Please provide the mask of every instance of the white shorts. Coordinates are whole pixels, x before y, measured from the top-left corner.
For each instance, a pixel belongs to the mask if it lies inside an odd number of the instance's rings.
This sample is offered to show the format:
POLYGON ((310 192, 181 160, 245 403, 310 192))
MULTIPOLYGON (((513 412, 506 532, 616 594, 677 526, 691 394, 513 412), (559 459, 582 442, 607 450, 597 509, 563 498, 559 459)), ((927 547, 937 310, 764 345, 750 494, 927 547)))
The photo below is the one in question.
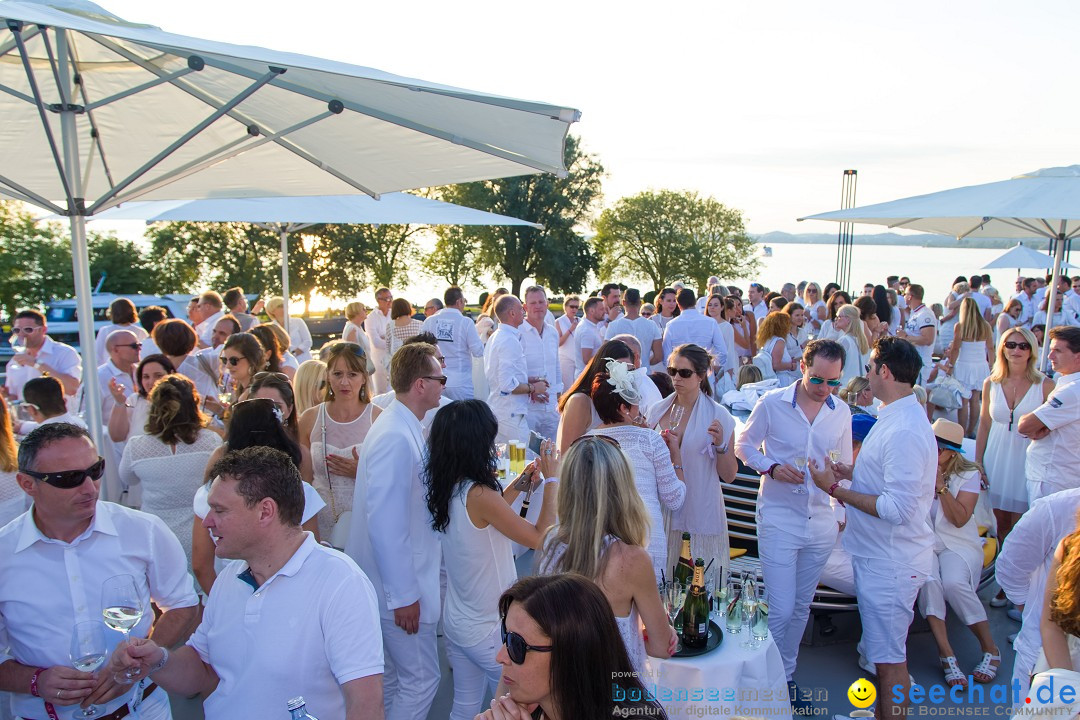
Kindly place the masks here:
POLYGON ((893 664, 906 662, 906 642, 909 628, 914 616, 914 604, 919 591, 926 580, 926 576, 906 566, 881 560, 853 557, 853 571, 863 634, 860 644, 864 654, 871 663, 893 664))

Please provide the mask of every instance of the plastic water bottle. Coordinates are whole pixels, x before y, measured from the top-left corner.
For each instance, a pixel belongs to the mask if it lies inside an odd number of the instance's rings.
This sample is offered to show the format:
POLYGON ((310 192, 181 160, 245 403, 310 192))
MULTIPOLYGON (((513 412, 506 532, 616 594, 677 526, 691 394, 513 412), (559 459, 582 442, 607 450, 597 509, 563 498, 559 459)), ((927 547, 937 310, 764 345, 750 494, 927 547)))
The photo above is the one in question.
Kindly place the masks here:
POLYGON ((301 695, 288 701, 287 707, 291 715, 292 720, 319 720, 307 712, 305 700, 301 695))

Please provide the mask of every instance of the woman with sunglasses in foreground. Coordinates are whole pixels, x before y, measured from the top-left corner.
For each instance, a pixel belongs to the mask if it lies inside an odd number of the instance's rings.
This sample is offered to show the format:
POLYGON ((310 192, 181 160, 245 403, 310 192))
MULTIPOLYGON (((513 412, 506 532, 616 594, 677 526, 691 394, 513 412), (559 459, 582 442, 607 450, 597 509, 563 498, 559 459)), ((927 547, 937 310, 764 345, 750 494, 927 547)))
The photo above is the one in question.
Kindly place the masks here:
POLYGON ((426 461, 422 472, 433 529, 446 535, 443 547, 447 584, 443 621, 447 655, 453 665, 454 699, 450 720, 469 720, 479 711, 488 690, 495 691, 502 670, 495 658, 500 640, 497 606, 499 597, 517 578, 511 542, 516 542, 531 548, 538 548, 545 532, 555 521, 558 463, 550 440, 542 443, 540 458, 504 490, 496 478, 497 451, 494 444, 499 425, 488 404, 481 400, 454 401, 438 411, 431 426, 426 461), (534 491, 542 483, 540 514, 534 526, 510 507, 521 491, 534 491))
POLYGON ((312 478, 311 460, 307 451, 298 443, 294 432, 289 430, 286 421, 295 414, 291 392, 276 384, 278 374, 258 373, 252 387, 253 398, 234 404, 226 430, 225 443, 210 455, 203 472, 203 483, 194 494, 194 521, 190 531, 192 546, 192 569, 196 579, 205 593, 209 592, 216 578, 217 570, 213 538, 201 522, 209 510, 208 499, 209 485, 212 479, 207 473, 226 453, 254 446, 277 449, 287 454, 299 471, 304 484, 305 503, 302 521, 305 530, 313 532, 318 541, 317 523, 313 516, 326 505, 311 484, 312 478))
POLYGON ((326 385, 322 403, 306 411, 300 419, 299 433, 300 441, 310 452, 313 466, 313 483, 328 507, 319 516, 319 536, 338 549, 343 549, 350 527, 359 450, 374 420, 371 401, 371 386, 367 370, 367 358, 360 346, 353 343, 340 342, 333 345, 326 357, 326 385))
POLYGON ((661 507, 673 513, 682 507, 687 492, 683 477, 681 450, 671 434, 663 438, 655 432, 638 424, 641 420, 640 408, 641 396, 634 377, 626 364, 615 360, 607 360, 607 371, 599 374, 594 378, 591 397, 602 424, 588 434, 607 436, 617 441, 632 465, 634 483, 643 502, 649 519, 650 531, 647 550, 651 558, 656 582, 660 581, 667 562, 667 543, 661 507))
MULTIPOLYGON (((1054 387, 1054 383, 1035 368, 1040 347, 1031 331, 1024 327, 1006 329, 997 344, 995 361, 989 377, 983 382, 980 418, 977 429, 975 460, 984 470, 984 479, 989 485, 990 500, 997 522, 997 539, 1001 544, 1020 517, 1028 508, 1028 493, 1025 473, 1026 453, 1030 440, 1018 432, 1018 419, 1042 405, 1054 387)), ((994 608, 1007 604, 1002 590, 990 603, 994 608)))
POLYGON ((190 564, 192 551, 190 530, 193 514, 191 501, 202 480, 209 457, 221 444, 221 438, 206 426, 210 419, 199 410, 199 396, 191 380, 181 374, 173 374, 159 380, 149 394, 149 416, 145 428, 147 434, 131 437, 124 449, 119 470, 121 482, 127 487, 138 484, 142 492, 142 510, 160 517, 179 538, 190 564))
POLYGON ((625 698, 645 698, 648 694, 627 656, 604 594, 595 584, 582 576, 571 574, 531 577, 520 580, 502 595, 499 602, 503 643, 496 657, 503 668, 503 685, 508 693, 494 699, 490 708, 475 718, 482 720, 604 720, 616 717, 639 717, 666 720, 667 716, 662 707, 653 700, 630 700, 625 698))
POLYGON ((729 556, 729 544, 724 500, 718 480, 727 483, 733 482, 737 469, 734 448, 735 421, 726 409, 712 399, 708 376, 711 360, 709 353, 699 345, 686 344, 676 347, 669 357, 667 370, 676 392, 650 407, 646 413, 647 417, 656 419, 655 427, 669 445, 677 443, 681 454, 683 476, 686 484, 686 498, 681 508, 672 514, 668 529, 668 559, 665 566, 670 567, 678 560, 683 532, 692 533, 692 555, 725 564, 729 556), (667 438, 669 434, 675 436, 673 442, 667 438))
POLYGON ((597 583, 609 603, 631 663, 638 673, 644 672, 646 654, 667 659, 675 650, 677 637, 662 606, 650 555, 646 550, 649 540, 649 517, 635 486, 633 470, 617 441, 605 435, 586 435, 575 442, 563 457, 557 506, 559 522, 549 533, 539 557, 538 568, 541 574, 577 573, 597 583), (642 622, 648 637, 647 642, 641 631, 642 622))

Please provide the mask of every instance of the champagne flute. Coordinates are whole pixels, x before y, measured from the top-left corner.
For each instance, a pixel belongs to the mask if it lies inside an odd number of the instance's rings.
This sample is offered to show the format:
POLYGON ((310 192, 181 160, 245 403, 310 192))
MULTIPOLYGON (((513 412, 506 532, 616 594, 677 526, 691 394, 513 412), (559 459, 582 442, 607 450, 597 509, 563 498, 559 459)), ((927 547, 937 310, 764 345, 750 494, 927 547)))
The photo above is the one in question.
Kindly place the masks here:
POLYGON ((796 467, 804 476, 804 483, 793 487, 791 492, 794 494, 807 494, 807 491, 804 485, 805 483, 805 474, 808 464, 808 457, 801 455, 794 457, 794 463, 796 467))
MULTIPOLYGON (((136 586, 134 577, 127 573, 107 578, 103 586, 102 597, 102 612, 106 626, 123 634, 125 645, 128 641, 131 629, 139 623, 144 613, 143 603, 136 586)), ((130 684, 143 673, 140 668, 129 668, 120 673, 114 674, 114 679, 120 684, 130 684)))
POLYGON ((744 581, 740 599, 742 607, 742 625, 746 635, 746 639, 739 645, 746 649, 754 648, 751 629, 754 615, 757 605, 756 586, 752 578, 748 576, 744 581))
POLYGON ((685 409, 676 403, 673 403, 670 409, 669 416, 669 431, 673 432, 678 429, 684 417, 685 409))
MULTIPOLYGON (((84 621, 76 624, 73 630, 69 652, 73 667, 79 671, 93 673, 104 663, 106 656, 106 642, 102 624, 96 621, 84 621)), ((96 705, 91 704, 84 709, 76 710, 73 717, 78 718, 92 718, 98 716, 100 711, 96 705)))
POLYGON ((232 398, 232 392, 231 388, 232 382, 229 373, 222 373, 221 380, 218 390, 218 401, 224 406, 230 402, 232 398))

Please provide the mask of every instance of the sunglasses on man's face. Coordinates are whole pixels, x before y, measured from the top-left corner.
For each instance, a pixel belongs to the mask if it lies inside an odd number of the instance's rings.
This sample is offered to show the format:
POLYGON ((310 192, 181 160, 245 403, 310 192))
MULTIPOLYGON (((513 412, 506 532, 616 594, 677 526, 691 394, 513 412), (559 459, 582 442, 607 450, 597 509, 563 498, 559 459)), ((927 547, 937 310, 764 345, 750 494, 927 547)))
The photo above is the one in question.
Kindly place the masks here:
POLYGON ((434 381, 439 383, 440 385, 445 386, 447 382, 448 377, 444 375, 442 376, 422 376, 421 375, 422 379, 426 379, 434 381))
POLYGON ((87 477, 95 481, 100 480, 104 473, 105 465, 104 459, 99 456, 97 462, 83 470, 70 470, 45 473, 22 469, 19 472, 60 489, 71 489, 81 486, 87 477))
POLYGON ((32 327, 12 327, 12 334, 31 334, 40 328, 42 326, 34 326, 32 327))
POLYGON ((694 370, 685 368, 681 369, 672 367, 667 367, 667 373, 672 377, 678 376, 687 379, 691 377, 695 374, 694 370))
POLYGON ((133 343, 117 344, 116 347, 126 347, 131 348, 139 351, 142 347, 142 343, 138 342, 133 343))
POLYGON ((811 376, 809 379, 810 384, 819 385, 823 383, 833 388, 842 386, 842 381, 839 379, 831 379, 827 380, 817 376, 811 376))
POLYGON ((528 644, 523 637, 515 632, 506 630, 505 623, 505 617, 503 617, 501 623, 501 635, 503 644, 506 646, 508 655, 512 662, 517 665, 521 665, 525 662, 527 651, 541 652, 552 652, 552 646, 533 646, 528 644))
POLYGON ((1003 344, 1005 348, 1011 350, 1018 349, 1027 351, 1031 349, 1031 345, 1026 342, 1007 341, 1003 344))

